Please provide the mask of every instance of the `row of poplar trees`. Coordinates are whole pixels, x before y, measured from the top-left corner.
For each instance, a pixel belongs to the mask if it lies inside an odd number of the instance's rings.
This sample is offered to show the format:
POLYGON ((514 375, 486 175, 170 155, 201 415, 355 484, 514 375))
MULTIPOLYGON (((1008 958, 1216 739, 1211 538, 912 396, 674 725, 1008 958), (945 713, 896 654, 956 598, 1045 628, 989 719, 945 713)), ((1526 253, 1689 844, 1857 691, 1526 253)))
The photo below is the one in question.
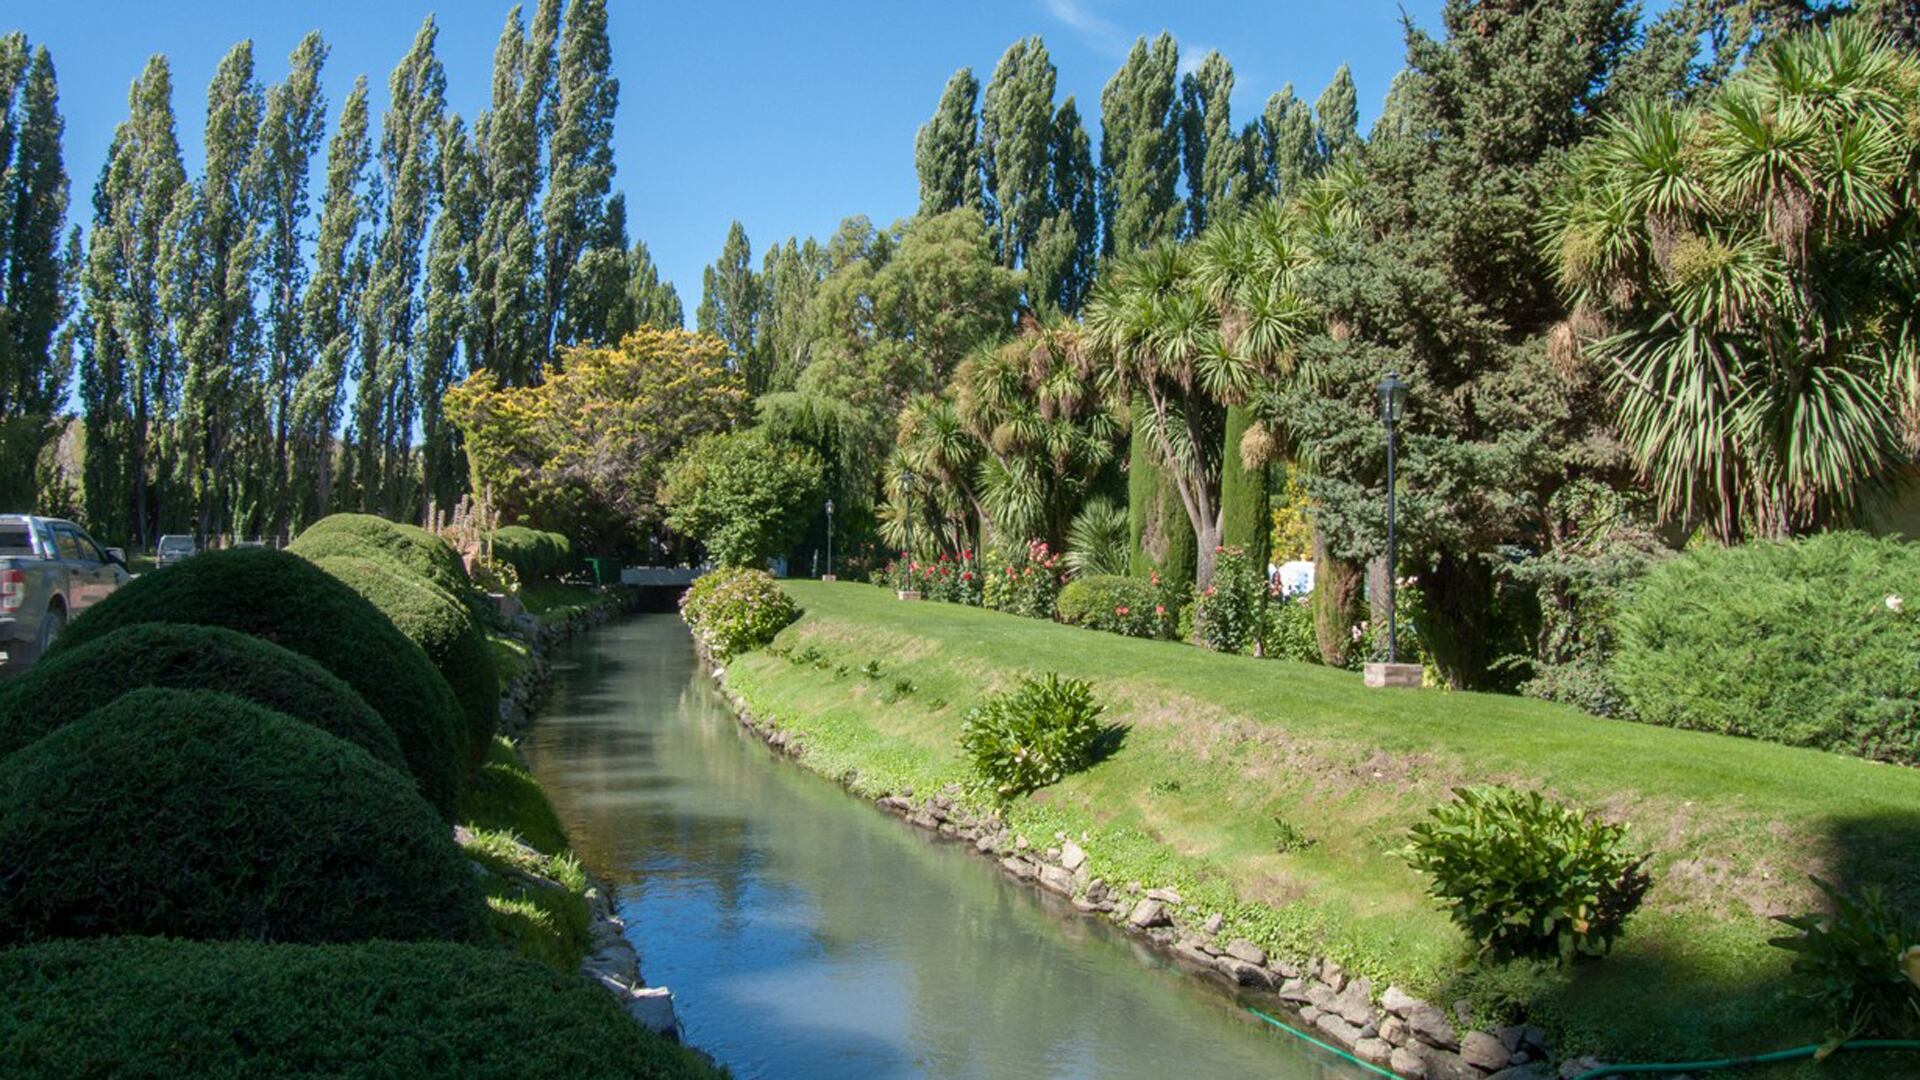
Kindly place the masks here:
MULTIPOLYGON (((62 491, 41 467, 39 500, 80 514, 100 535, 144 547, 162 532, 284 534, 335 509, 360 509, 408 519, 457 500, 467 484, 465 458, 440 406, 446 389, 470 370, 489 369, 510 386, 537 382, 567 344, 616 336, 642 322, 681 323, 680 302, 640 244, 629 245, 622 197, 613 191, 612 126, 618 99, 603 0, 539 1, 529 19, 513 8, 495 50, 490 106, 469 124, 448 108, 435 21, 429 16, 389 78, 390 102, 375 128, 365 77, 354 79, 331 130, 323 76, 329 49, 316 32, 298 43, 283 82, 262 85, 249 41, 225 54, 208 88, 202 175, 187 175, 176 125, 169 60, 156 55, 136 80, 93 193, 91 223, 56 250, 66 198, 52 60, 14 37, 0 61, 0 94, 13 67, 25 70, 3 133, 21 132, 7 175, 7 198, 52 219, 0 237, 0 266, 28 268, 7 275, 6 318, 35 336, 0 362, 0 418, 17 417, 48 438, 76 372, 81 430, 53 447, 81 465, 78 491, 62 491), (20 321, 17 296, 51 294, 20 321)), ((31 467, 32 453, 7 456, 8 473, 31 467)))

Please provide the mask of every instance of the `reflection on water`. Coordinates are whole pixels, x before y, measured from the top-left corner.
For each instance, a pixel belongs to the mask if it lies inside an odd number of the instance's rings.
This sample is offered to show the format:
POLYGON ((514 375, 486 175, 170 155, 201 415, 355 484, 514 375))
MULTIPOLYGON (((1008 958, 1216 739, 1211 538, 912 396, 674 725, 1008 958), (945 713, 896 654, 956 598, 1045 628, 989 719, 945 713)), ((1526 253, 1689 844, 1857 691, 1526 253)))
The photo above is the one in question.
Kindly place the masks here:
POLYGON ((1171 971, 1116 931, 1092 920, 1060 917, 1055 899, 1012 884, 986 861, 903 826, 820 778, 779 761, 738 726, 696 665, 689 638, 676 616, 644 616, 589 633, 557 653, 554 692, 525 749, 588 868, 612 882, 649 983, 672 987, 689 1039, 744 1077, 1275 1077, 1291 1080, 1359 1077, 1360 1071, 1261 1025, 1225 997, 1171 971))

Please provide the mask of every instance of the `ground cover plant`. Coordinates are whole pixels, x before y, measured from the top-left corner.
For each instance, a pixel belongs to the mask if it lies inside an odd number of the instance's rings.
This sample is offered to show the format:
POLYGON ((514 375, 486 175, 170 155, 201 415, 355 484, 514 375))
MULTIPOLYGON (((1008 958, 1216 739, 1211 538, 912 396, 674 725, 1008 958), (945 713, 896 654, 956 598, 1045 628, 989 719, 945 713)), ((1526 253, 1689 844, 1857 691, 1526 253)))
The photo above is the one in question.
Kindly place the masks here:
POLYGON ((141 576, 90 608, 66 629, 50 656, 80 646, 125 626, 159 622, 213 625, 252 634, 307 656, 354 688, 391 728, 420 791, 441 811, 451 814, 461 767, 463 716, 450 688, 423 651, 396 628, 377 607, 302 557, 268 549, 238 549, 202 554, 160 573, 141 576))
POLYGON ((122 934, 162 934, 183 938, 321 942, 384 939, 480 940, 484 910, 472 874, 441 819, 399 772, 325 732, 235 697, 208 691, 135 690, 7 757, 0 765, 0 843, 9 868, 0 878, 0 943, 122 934))
MULTIPOLYGON (((1341 669, 1209 652, 1176 643, 1136 640, 958 606, 900 604, 882 591, 785 582, 805 612, 773 647, 833 664, 893 656, 885 677, 908 671, 920 692, 890 704, 814 668, 755 652, 729 663, 726 679, 756 715, 774 715, 803 741, 802 763, 870 795, 970 782, 973 768, 958 739, 961 716, 932 702, 969 702, 1012 689, 1040 658, 1064 678, 1089 680, 1127 737, 1118 752, 1004 807, 1011 830, 1032 838, 1082 834, 1094 877, 1176 886, 1192 909, 1223 914, 1222 935, 1246 937, 1279 956, 1329 956, 1353 972, 1439 1002, 1465 1000, 1486 1023, 1521 1017, 1547 1028, 1564 1053, 1605 1052, 1614 1059, 1672 1060, 1765 1050, 1820 1040, 1827 1022, 1789 994, 1791 956, 1766 944, 1780 930, 1771 913, 1816 910, 1822 901, 1803 874, 1819 866, 1857 886, 1876 882, 1900 905, 1920 904, 1911 868, 1920 854, 1920 775, 1854 759, 1726 736, 1592 718, 1562 704, 1476 693, 1380 693, 1341 669), (1461 785, 1517 781, 1630 826, 1654 883, 1610 954, 1597 964, 1473 963, 1477 947, 1426 894, 1427 881, 1398 856, 1406 832, 1461 785), (1276 834, 1278 818, 1313 842, 1276 834)), ((1875 1075, 1865 1064, 1833 1060, 1828 1075, 1875 1075)))

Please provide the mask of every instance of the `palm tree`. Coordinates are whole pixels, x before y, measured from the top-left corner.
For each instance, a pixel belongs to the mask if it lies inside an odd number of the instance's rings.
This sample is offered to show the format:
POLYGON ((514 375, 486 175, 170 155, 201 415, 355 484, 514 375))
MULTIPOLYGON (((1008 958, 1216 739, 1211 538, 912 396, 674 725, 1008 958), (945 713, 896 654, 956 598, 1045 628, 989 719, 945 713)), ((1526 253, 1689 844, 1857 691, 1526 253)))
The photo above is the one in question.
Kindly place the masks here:
POLYGON ((1862 496, 1910 465, 1920 445, 1920 326, 1914 301, 1920 274, 1914 177, 1920 150, 1907 119, 1920 105, 1920 63, 1863 24, 1845 22, 1777 42, 1703 106, 1688 110, 1654 102, 1629 108, 1580 153, 1544 224, 1545 245, 1574 313, 1555 335, 1564 361, 1601 363, 1626 445, 1670 518, 1702 520, 1724 541, 1752 533, 1779 536, 1847 521, 1859 512, 1862 496))

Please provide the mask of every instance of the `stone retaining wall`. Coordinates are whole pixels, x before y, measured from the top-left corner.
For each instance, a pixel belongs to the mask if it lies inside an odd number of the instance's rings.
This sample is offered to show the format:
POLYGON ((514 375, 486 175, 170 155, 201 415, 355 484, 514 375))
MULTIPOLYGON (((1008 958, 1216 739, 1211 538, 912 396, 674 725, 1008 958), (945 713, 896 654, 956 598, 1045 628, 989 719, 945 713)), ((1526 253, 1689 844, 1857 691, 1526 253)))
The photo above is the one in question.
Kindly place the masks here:
MULTIPOLYGON (((1192 973, 1227 982, 1294 1026, 1408 1080, 1546 1080, 1579 1076, 1601 1064, 1591 1057, 1565 1061, 1554 1071, 1544 1030, 1532 1026, 1471 1029, 1465 1001, 1448 1009, 1414 998, 1395 985, 1377 989, 1367 978, 1351 976, 1332 960, 1314 959, 1302 964, 1271 956, 1245 939, 1219 940, 1222 917, 1186 902, 1175 889, 1139 882, 1115 883, 1092 876, 1082 843, 1062 833, 1037 841, 1010 830, 994 811, 976 812, 961 805, 959 785, 949 785, 940 792, 917 794, 909 788, 874 799, 875 806, 925 831, 970 846, 1015 879, 1067 899, 1075 911, 1110 922, 1154 946, 1192 973)), ((776 717, 755 718, 743 698, 726 685, 724 670, 703 652, 703 661, 740 722, 783 755, 798 760, 804 752, 803 737, 780 726, 776 717)))

